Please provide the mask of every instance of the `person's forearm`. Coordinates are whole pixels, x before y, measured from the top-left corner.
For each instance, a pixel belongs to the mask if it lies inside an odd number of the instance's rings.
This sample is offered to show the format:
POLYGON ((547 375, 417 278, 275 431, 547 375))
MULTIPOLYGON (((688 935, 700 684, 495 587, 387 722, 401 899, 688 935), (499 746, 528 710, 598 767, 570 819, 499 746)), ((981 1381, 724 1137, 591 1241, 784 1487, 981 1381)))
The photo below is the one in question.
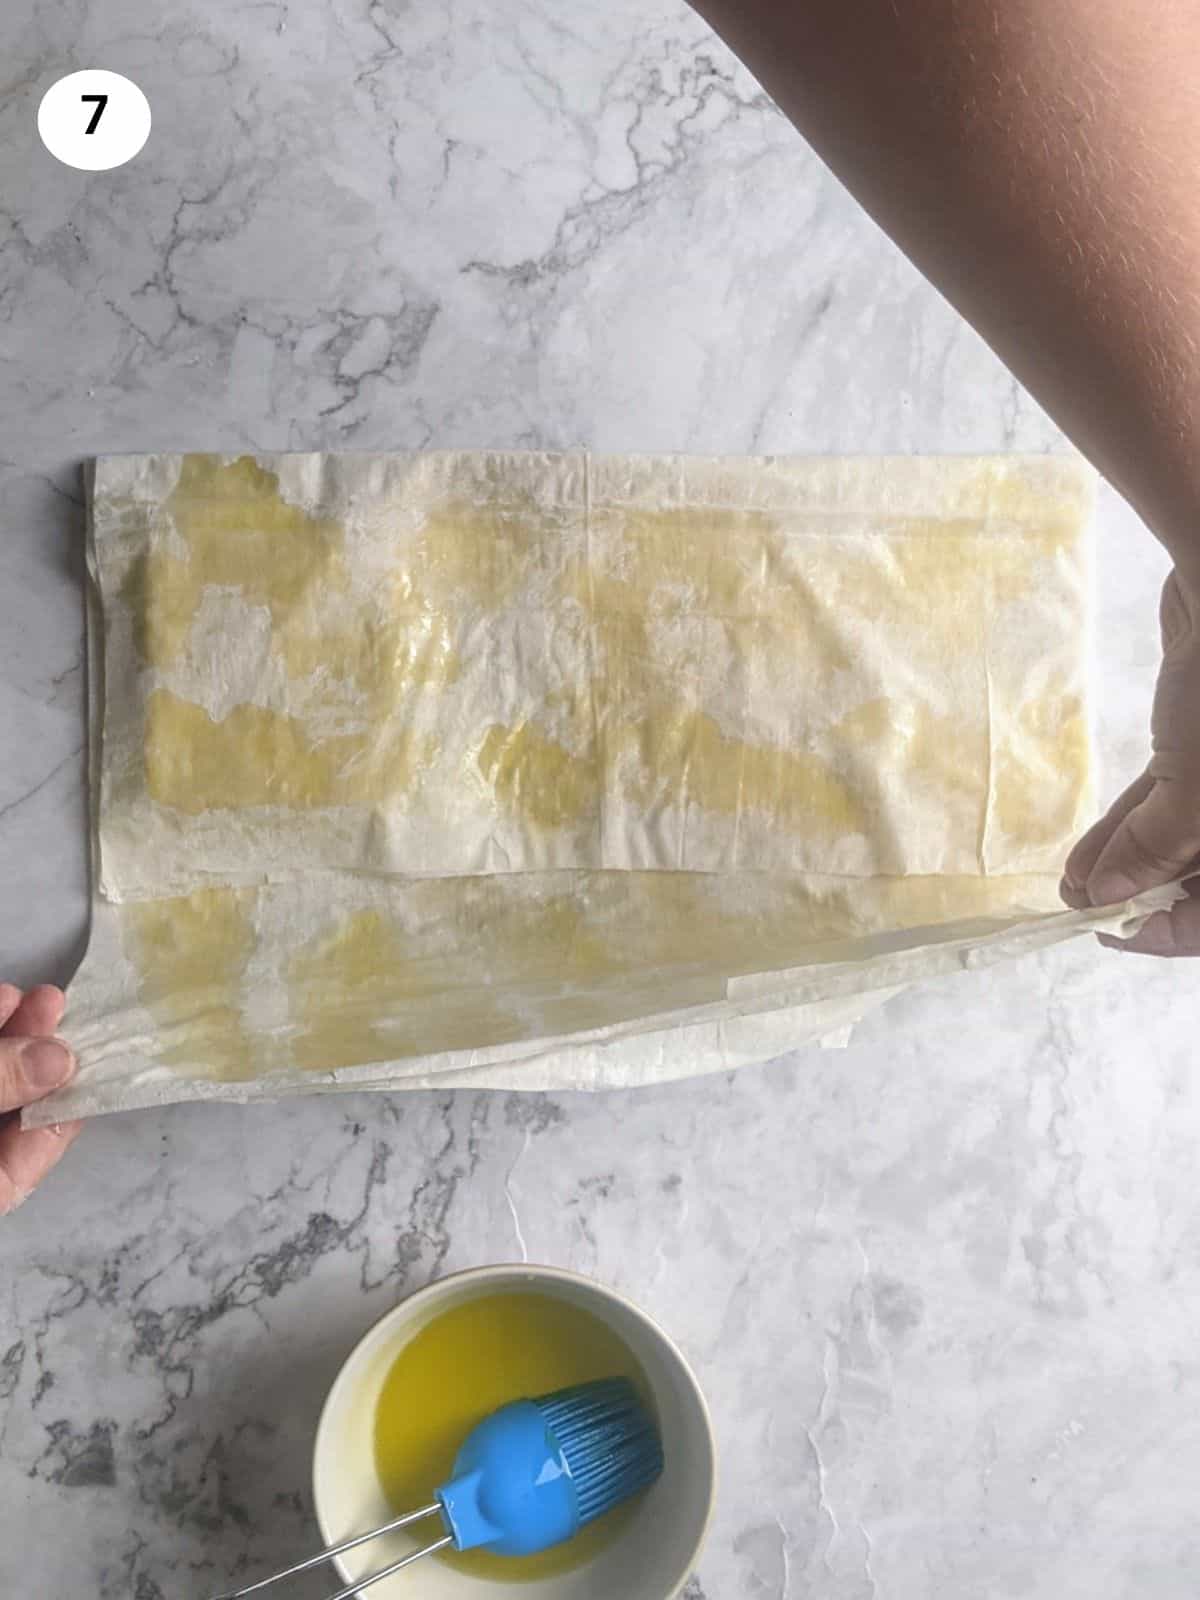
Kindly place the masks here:
POLYGON ((980 332, 1085 453, 1128 498, 1167 546, 1181 572, 1200 589, 1200 8, 1191 0, 788 0, 700 0, 698 9, 737 52, 849 189, 980 332))

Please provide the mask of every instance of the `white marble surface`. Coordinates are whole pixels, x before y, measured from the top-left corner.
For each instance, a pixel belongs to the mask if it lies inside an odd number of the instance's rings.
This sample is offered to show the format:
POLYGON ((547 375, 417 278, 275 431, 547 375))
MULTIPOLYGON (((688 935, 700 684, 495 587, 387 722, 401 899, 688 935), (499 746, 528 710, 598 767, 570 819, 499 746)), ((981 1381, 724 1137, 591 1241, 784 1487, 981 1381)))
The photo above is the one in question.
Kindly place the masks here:
MULTIPOLYGON (((843 1055, 806 1052, 737 1077, 601 1098, 421 1095, 238 1109, 188 1107, 96 1123, 52 1182, 0 1229, 0 1594, 195 1599, 313 1542, 306 1458, 319 1393, 350 1343, 394 1299, 447 1269, 520 1255, 591 1271, 637 1298, 684 1342, 711 1397, 724 1455, 719 1516, 687 1600, 1194 1599, 1198 1578, 1200 1230, 1194 1198, 1200 1098, 1194 1055, 1198 971, 1078 945, 1005 970, 943 982, 889 1006, 843 1055)), ((408 4, 406 0, 8 1, 0 32, 0 973, 21 982, 69 972, 85 931, 78 462, 101 450, 517 445, 704 451, 1039 450, 1057 434, 985 349, 872 227, 696 19, 677 4, 408 4), (148 92, 156 127, 141 157, 109 176, 66 171, 36 144, 33 115, 46 85, 81 65, 126 71, 148 92)), ((1140 766, 1155 656, 1154 601, 1164 563, 1130 516, 1106 493, 1100 513, 1099 729, 1110 789, 1140 766)))

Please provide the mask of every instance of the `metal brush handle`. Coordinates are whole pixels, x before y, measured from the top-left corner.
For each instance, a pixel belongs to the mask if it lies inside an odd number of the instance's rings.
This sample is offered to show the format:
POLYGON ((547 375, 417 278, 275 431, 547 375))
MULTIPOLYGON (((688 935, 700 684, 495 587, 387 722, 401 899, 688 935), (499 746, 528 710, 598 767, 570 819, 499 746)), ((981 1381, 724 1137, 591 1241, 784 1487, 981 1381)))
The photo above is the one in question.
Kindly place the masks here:
MULTIPOLYGON (((213 1600, 240 1600, 285 1579, 305 1571, 376 1538, 441 1512, 440 1504, 434 1503, 419 1510, 403 1515, 386 1524, 327 1548, 301 1562, 241 1588, 216 1596, 213 1600)), ((446 1536, 414 1552, 373 1574, 357 1581, 328 1598, 328 1600, 351 1600, 361 1591, 423 1558, 454 1544, 452 1536, 446 1536)))

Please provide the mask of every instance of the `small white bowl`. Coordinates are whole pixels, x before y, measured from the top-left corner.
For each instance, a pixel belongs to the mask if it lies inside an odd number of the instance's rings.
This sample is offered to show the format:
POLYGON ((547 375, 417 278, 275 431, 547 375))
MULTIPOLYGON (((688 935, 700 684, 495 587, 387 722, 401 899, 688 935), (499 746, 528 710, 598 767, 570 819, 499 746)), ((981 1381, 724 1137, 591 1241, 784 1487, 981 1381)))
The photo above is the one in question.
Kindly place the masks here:
MULTIPOLYGON (((664 1444, 665 1472, 615 1538, 584 1566, 558 1576, 514 1585, 462 1574, 432 1557, 366 1590, 373 1600, 501 1600, 506 1592, 533 1600, 670 1600, 682 1592, 707 1532, 715 1491, 715 1445, 707 1407, 695 1378, 679 1350, 661 1329, 624 1297, 587 1278, 559 1269, 524 1264, 476 1268, 430 1284, 385 1315, 359 1342, 340 1371, 324 1404, 315 1441, 313 1480, 317 1520, 327 1546, 390 1520, 396 1513, 386 1500, 376 1472, 373 1441, 375 1412, 383 1383, 399 1351, 426 1323, 465 1300, 479 1295, 525 1291, 558 1297, 604 1321, 632 1352, 650 1387, 664 1444)), ((379 1539, 337 1558, 335 1565, 347 1584, 359 1581, 415 1548, 406 1531, 379 1539)), ((441 1535, 441 1524, 433 1518, 415 1529, 422 1543, 441 1535)))

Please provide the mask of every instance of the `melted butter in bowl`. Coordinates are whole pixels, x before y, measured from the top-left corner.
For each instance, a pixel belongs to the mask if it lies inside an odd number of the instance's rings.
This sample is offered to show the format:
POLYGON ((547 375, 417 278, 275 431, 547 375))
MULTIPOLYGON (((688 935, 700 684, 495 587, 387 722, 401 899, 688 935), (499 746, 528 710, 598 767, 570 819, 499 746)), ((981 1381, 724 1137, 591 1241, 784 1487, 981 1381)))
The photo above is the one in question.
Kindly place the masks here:
MULTIPOLYGON (((479 1551, 432 1557, 373 1586, 371 1600, 486 1600, 516 1583, 531 1600, 679 1600, 705 1538, 715 1492, 715 1447, 705 1401, 683 1356, 663 1331, 624 1297, 587 1278, 555 1268, 508 1264, 476 1269, 433 1283, 393 1309, 363 1337, 341 1369, 323 1408, 314 1451, 314 1496, 321 1535, 330 1546, 430 1503, 431 1492, 449 1478, 456 1453, 473 1426, 501 1405, 597 1378, 622 1375, 634 1381, 660 1428, 665 1462, 663 1474, 650 1489, 586 1528, 574 1539, 532 1558, 514 1559, 479 1551)), ((441 1536, 442 1522, 432 1518, 344 1553, 335 1563, 345 1583, 361 1583, 373 1573, 441 1536)))

